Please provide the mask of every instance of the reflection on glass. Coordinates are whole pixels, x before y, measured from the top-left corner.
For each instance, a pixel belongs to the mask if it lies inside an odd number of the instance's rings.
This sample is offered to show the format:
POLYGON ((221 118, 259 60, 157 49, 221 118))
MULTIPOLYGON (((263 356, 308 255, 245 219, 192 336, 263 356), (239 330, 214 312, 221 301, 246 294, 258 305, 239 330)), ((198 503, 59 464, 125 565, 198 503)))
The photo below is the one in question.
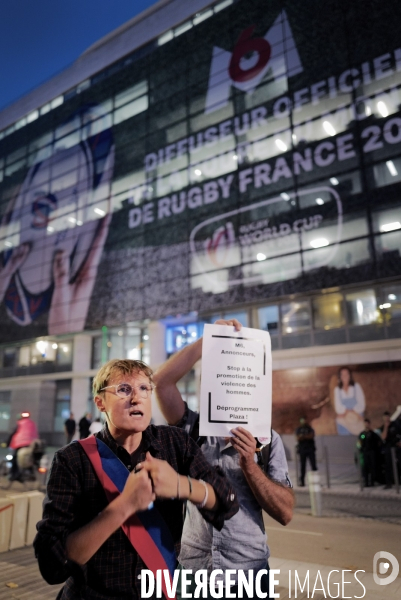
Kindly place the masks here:
POLYGON ((376 187, 381 187, 393 184, 397 182, 401 181, 401 158, 393 158, 393 159, 374 165, 373 170, 376 187))
POLYGON ((270 306, 262 307, 258 309, 258 318, 259 328, 267 331, 271 334, 277 334, 279 331, 279 309, 277 305, 272 305, 270 306))
POLYGON ((55 400, 54 423, 53 432, 64 432, 64 424, 66 419, 69 418, 70 409, 71 391, 71 382, 72 381, 68 380, 57 381, 55 387, 55 400))
POLYGON ((186 324, 167 326, 166 331, 166 352, 169 354, 175 353, 184 347, 196 341, 201 335, 200 331, 201 323, 194 323, 190 324, 186 324))
POLYGON ((10 418, 11 396, 11 391, 6 390, 4 391, 0 391, 0 432, 4 433, 9 431, 10 418))
POLYGON ((366 325, 374 323, 378 320, 377 302, 375 292, 373 289, 369 289, 353 293, 350 293, 345 296, 346 302, 347 312, 349 323, 353 325, 366 325))
POLYGON ((281 322, 282 332, 285 334, 289 334, 310 329, 311 323, 309 308, 309 303, 306 301, 299 301, 301 302, 293 301, 295 302, 283 303, 281 306, 281 322))
POLYGON ((341 293, 334 293, 317 297, 312 300, 314 328, 327 330, 345 326, 345 318, 343 306, 343 298, 341 293))
POLYGON ((234 319, 238 320, 242 325, 242 326, 247 327, 248 325, 248 317, 247 312, 243 311, 239 312, 228 312, 223 314, 223 319, 227 320, 234 319))
POLYGON ((381 309, 385 309, 390 316, 390 320, 401 320, 401 285, 394 284, 386 287, 383 290, 383 304, 379 306, 381 309))

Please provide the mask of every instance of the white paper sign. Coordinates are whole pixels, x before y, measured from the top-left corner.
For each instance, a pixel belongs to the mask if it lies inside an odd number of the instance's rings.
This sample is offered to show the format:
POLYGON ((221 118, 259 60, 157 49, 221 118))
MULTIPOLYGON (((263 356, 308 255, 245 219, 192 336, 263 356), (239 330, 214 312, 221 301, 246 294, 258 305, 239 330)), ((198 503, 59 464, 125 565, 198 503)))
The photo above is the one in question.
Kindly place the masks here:
POLYGON ((271 438, 272 374, 271 344, 269 332, 245 327, 238 331, 232 326, 205 324, 203 339, 200 411, 200 435, 224 437, 230 435, 230 430, 240 425, 247 429, 256 437, 271 438))

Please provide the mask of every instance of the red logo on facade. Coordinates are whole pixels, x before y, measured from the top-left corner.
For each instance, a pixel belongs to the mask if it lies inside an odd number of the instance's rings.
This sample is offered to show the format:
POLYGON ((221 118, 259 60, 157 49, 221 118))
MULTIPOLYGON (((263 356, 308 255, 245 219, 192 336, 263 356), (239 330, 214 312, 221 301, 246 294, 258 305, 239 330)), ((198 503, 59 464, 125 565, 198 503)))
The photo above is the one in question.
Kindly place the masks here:
POLYGON ((241 32, 236 45, 232 53, 229 69, 229 74, 232 80, 239 83, 251 80, 259 74, 266 66, 271 56, 271 45, 265 38, 251 38, 256 25, 252 25, 241 32), (240 62, 250 54, 256 52, 258 55, 257 63, 247 69, 243 69, 240 62))

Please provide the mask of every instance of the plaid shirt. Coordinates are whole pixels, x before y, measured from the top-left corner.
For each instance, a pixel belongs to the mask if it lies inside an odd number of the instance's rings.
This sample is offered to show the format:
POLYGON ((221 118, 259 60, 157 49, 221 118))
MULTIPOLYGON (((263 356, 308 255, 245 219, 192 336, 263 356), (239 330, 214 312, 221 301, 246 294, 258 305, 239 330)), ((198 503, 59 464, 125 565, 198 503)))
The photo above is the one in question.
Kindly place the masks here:
MULTIPOLYGON (((79 443, 74 442, 56 452, 52 464, 43 511, 43 518, 37 525, 38 533, 33 544, 41 573, 49 584, 66 582, 58 597, 62 600, 80 599, 91 600, 140 598, 141 570, 147 568, 134 549, 121 528, 112 535, 83 567, 67 560, 65 546, 68 535, 94 519, 107 505, 106 495, 97 478, 87 456, 79 443)), ((143 433, 140 454, 136 453, 135 462, 143 462, 147 451, 155 457, 166 461, 180 474, 189 475, 195 479, 203 479, 212 485, 219 500, 218 511, 201 510, 202 516, 220 530, 225 520, 231 518, 238 510, 238 503, 233 489, 219 468, 211 467, 194 441, 183 430, 173 427, 150 425, 143 433)), ((175 543, 176 555, 179 555, 182 528, 183 502, 176 500, 155 501, 157 508, 167 523, 175 543)), ((130 471, 135 467, 130 455, 122 446, 118 446, 106 426, 97 436, 108 445, 130 471)))

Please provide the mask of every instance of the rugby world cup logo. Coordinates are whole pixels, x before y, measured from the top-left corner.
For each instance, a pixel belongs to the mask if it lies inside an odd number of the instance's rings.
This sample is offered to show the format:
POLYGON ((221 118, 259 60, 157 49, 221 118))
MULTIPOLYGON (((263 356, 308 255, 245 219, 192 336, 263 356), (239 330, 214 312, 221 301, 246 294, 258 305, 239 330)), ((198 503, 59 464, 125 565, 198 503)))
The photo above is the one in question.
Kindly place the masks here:
MULTIPOLYGON (((301 61, 295 43, 287 16, 283 9, 263 38, 254 37, 254 31, 257 25, 251 25, 242 31, 232 52, 225 51, 216 45, 213 49, 213 54, 206 100, 205 113, 210 113, 225 106, 228 102, 232 86, 246 93, 252 93, 264 78, 271 78, 276 85, 272 86, 271 95, 276 95, 277 91, 281 93, 287 91, 287 79, 303 71, 301 61)), ((270 91, 266 90, 266 100, 269 96, 270 91)))

